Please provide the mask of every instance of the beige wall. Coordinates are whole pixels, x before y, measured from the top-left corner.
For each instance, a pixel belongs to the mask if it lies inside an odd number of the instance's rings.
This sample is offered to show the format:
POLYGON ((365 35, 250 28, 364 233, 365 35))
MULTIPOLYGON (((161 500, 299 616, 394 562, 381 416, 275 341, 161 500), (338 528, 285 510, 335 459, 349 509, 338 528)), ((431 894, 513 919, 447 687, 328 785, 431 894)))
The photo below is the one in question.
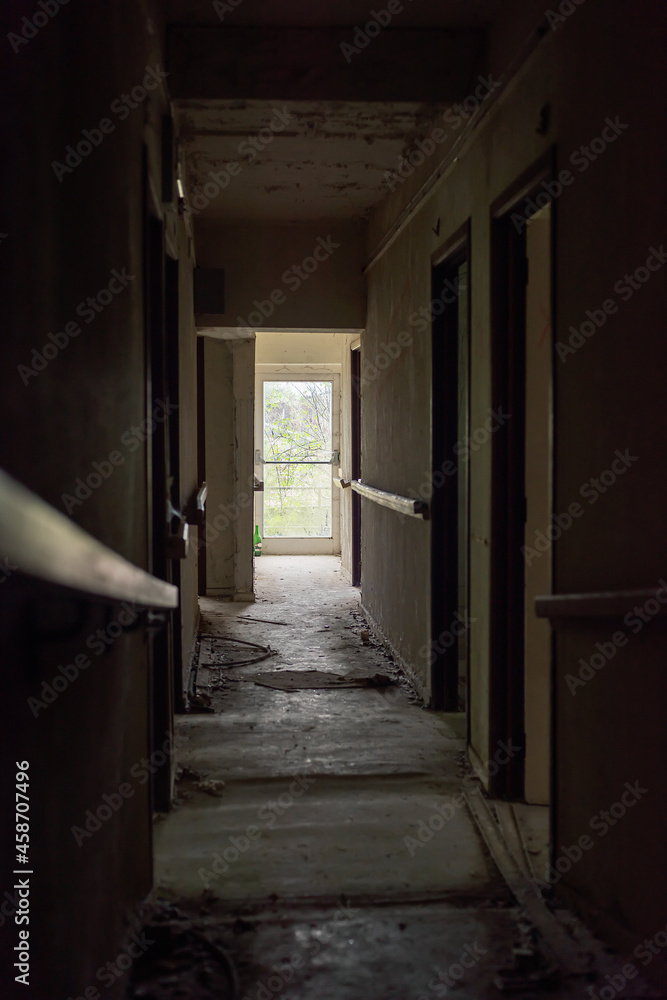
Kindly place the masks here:
POLYGON ((252 555, 253 507, 254 347, 254 340, 228 341, 205 337, 205 429, 206 475, 209 488, 205 531, 207 567, 206 592, 211 595, 253 600, 252 555))
MULTIPOLYGON (((497 102, 435 188, 370 271, 368 323, 362 352, 366 364, 403 329, 412 332, 415 343, 363 391, 364 479, 381 488, 413 496, 429 466, 430 359, 429 332, 410 325, 410 313, 429 302, 430 259, 469 217, 472 237, 471 429, 481 424, 491 403, 490 328, 490 206, 523 172, 555 145, 559 171, 568 167, 575 180, 556 201, 556 341, 562 341, 610 296, 618 302, 618 312, 572 356, 555 360, 555 512, 580 499, 580 487, 609 467, 617 449, 640 457, 612 489, 583 504, 586 512, 554 545, 555 589, 561 592, 656 586, 663 571, 664 430, 655 415, 663 411, 665 282, 657 275, 629 296, 614 285, 645 262, 652 247, 660 247, 665 234, 664 131, 655 127, 665 117, 665 9, 655 2, 634 6, 588 0, 556 31, 548 31, 513 79, 506 78, 497 102), (617 117, 628 128, 583 170, 576 153, 617 117)), ((650 624, 581 692, 571 695, 564 681, 620 623, 603 621, 558 632, 556 671, 556 852, 590 830, 590 819, 619 798, 625 782, 640 779, 648 789, 662 787, 665 750, 664 637, 650 624)), ((667 808, 663 794, 655 790, 558 882, 558 888, 612 914, 611 922, 636 938, 664 927, 667 869, 661 845, 667 837, 667 808), (655 891, 647 895, 646 872, 651 870, 655 891)), ((363 599, 428 692, 428 673, 418 651, 429 639, 429 526, 365 503, 363 530, 363 599)), ((483 760, 489 757, 489 643, 491 447, 471 455, 471 571, 471 721, 472 747, 483 760)), ((491 46, 499 76, 507 53, 527 36, 515 24, 534 31, 545 18, 542 3, 503 4, 503 26, 491 46)), ((370 221, 369 254, 418 186, 419 177, 400 188, 370 221)), ((422 181, 435 164, 424 166, 422 181)))
POLYGON ((258 332, 256 338, 256 364, 267 364, 342 364, 347 346, 356 335, 317 333, 280 333, 258 332))
POLYGON ((225 269, 226 311, 223 315, 200 317, 200 326, 296 331, 360 329, 363 325, 365 314, 365 291, 362 271, 365 250, 364 229, 360 224, 323 222, 292 226, 267 226, 237 225, 221 227, 199 219, 195 226, 198 266, 225 269), (303 260, 315 260, 316 268, 310 273, 302 268, 303 260))
POLYGON ((235 522, 232 515, 234 500, 234 442, 233 343, 205 338, 204 367, 206 477, 208 486, 206 538, 206 593, 232 597, 234 589, 235 522))

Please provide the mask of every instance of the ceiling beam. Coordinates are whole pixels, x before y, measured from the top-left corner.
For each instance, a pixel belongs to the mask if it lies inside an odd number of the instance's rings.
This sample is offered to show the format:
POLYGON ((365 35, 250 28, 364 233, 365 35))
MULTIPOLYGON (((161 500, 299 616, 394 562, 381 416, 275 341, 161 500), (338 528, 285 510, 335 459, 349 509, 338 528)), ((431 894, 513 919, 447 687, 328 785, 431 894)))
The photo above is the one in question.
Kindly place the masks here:
POLYGON ((465 98, 476 73, 482 71, 483 34, 476 31, 451 31, 427 29, 382 29, 374 38, 363 34, 363 28, 255 28, 210 26, 200 27, 173 26, 168 29, 169 88, 172 98, 209 100, 222 99, 258 100, 389 101, 453 102, 465 98))

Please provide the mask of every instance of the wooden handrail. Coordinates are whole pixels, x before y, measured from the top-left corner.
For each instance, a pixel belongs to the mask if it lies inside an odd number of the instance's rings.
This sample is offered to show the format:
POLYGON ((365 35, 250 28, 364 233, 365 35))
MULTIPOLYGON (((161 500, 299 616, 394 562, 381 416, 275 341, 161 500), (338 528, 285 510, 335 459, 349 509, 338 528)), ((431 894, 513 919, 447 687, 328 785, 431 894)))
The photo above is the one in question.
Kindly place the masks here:
POLYGON ((643 605, 649 600, 655 600, 659 607, 652 615, 667 615, 667 587, 658 587, 619 591, 542 595, 535 598, 535 612, 537 617, 545 618, 622 617, 638 605, 643 605), (658 599, 657 593, 664 591, 666 604, 658 599))
POLYGON ((368 486, 357 480, 352 480, 351 488, 360 495, 380 505, 409 516, 427 518, 429 511, 429 507, 427 502, 421 499, 409 498, 368 486))
POLYGON ((0 556, 20 572, 47 582, 67 587, 84 594, 115 600, 126 601, 145 607, 176 608, 179 600, 178 588, 147 573, 102 544, 32 492, 4 472, 0 470, 0 556))

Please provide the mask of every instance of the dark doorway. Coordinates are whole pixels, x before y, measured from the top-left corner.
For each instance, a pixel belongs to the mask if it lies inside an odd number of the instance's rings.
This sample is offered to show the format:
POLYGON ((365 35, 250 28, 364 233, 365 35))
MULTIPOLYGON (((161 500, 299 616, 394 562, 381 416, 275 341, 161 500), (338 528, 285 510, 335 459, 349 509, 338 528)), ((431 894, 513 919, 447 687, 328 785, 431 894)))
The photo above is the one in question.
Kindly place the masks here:
POLYGON ((504 740, 521 749, 492 779, 492 795, 513 800, 527 800, 546 804, 548 798, 550 687, 550 636, 535 618, 533 605, 536 594, 550 591, 551 553, 541 557, 534 566, 526 557, 526 546, 535 529, 548 530, 551 507, 551 417, 552 207, 542 183, 552 175, 546 163, 523 179, 492 208, 492 273, 493 277, 492 384, 493 409, 510 415, 502 432, 492 436, 491 636, 490 743, 491 747, 504 740))
POLYGON ((470 289, 467 232, 455 245, 446 258, 434 267, 432 273, 432 435, 431 564, 431 667, 433 708, 449 711, 464 711, 468 703, 469 667, 469 463, 465 443, 468 438, 470 367, 469 328, 470 289))
MULTIPOLYGON (((165 344, 166 348, 165 371, 167 412, 166 425, 168 457, 168 491, 172 508, 171 531, 176 531, 183 514, 185 498, 181 497, 180 426, 180 409, 181 399, 180 386, 179 301, 179 262, 167 256, 165 260, 165 344)), ((183 646, 181 613, 180 606, 172 612, 171 621, 174 691, 174 706, 177 713, 185 710, 187 678, 183 677, 183 646)), ((171 559, 171 582, 181 589, 181 563, 179 559, 171 559)))
MULTIPOLYGON (((351 424, 352 446, 352 467, 351 471, 352 479, 356 480, 361 478, 361 351, 359 347, 351 351, 351 424)), ((361 582, 361 496, 355 492, 351 490, 352 516, 352 559, 351 570, 353 586, 359 586, 361 582)))
MULTIPOLYGON (((206 467, 205 375, 205 338, 198 336, 197 341, 197 458, 198 480, 201 484, 207 482, 206 467)), ((207 582, 207 568, 206 527, 203 523, 198 529, 198 596, 206 596, 207 582)))

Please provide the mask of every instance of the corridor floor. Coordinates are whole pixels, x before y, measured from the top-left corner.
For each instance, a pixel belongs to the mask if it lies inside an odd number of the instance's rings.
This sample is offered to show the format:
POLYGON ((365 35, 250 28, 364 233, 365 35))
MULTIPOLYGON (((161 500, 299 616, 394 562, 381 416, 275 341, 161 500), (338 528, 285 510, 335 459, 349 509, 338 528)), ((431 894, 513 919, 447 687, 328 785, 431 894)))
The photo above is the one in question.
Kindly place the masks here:
MULTIPOLYGON (((209 688, 214 712, 178 718, 177 756, 181 772, 176 808, 155 826, 156 894, 196 921, 232 955, 239 975, 239 996, 252 1000, 419 1000, 450 995, 461 1000, 482 1000, 503 995, 494 982, 501 969, 513 966, 512 948, 525 943, 531 933, 483 843, 467 807, 456 797, 466 770, 463 716, 431 713, 420 708, 404 680, 389 687, 284 691, 258 685, 253 678, 263 672, 290 669, 399 677, 385 650, 366 634, 357 590, 345 584, 335 557, 265 557, 257 560, 257 603, 248 605, 203 598, 200 684, 209 688), (277 654, 259 663, 235 667, 205 667, 215 660, 213 639, 226 635, 273 648, 277 654)), ((582 978, 527 990, 521 997, 588 998, 586 987, 596 980, 582 978)), ((182 993, 192 999, 217 995, 203 991, 182 993)))

